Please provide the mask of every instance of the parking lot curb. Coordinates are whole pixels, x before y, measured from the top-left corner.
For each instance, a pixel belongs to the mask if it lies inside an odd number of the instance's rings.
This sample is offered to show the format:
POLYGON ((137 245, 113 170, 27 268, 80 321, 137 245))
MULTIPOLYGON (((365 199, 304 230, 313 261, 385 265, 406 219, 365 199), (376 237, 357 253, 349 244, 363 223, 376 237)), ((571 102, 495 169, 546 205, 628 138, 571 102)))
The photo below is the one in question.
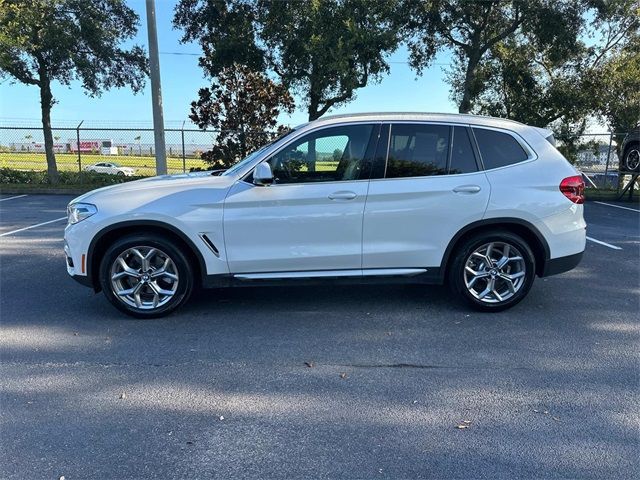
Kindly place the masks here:
POLYGON ((19 185, 9 185, 5 184, 0 186, 0 193, 15 194, 50 194, 73 195, 79 195, 101 187, 89 187, 81 188, 83 187, 63 188, 41 187, 27 187, 19 185))

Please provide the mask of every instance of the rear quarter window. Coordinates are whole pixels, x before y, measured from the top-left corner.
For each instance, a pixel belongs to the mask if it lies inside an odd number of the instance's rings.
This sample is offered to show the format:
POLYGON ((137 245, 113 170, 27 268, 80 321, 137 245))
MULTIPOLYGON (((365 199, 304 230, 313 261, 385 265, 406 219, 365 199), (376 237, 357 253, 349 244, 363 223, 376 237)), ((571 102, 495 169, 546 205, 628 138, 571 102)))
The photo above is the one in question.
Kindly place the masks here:
POLYGON ((528 154, 514 137, 507 133, 481 128, 473 128, 473 130, 485 169, 492 169, 506 166, 518 163, 528 159, 528 154))

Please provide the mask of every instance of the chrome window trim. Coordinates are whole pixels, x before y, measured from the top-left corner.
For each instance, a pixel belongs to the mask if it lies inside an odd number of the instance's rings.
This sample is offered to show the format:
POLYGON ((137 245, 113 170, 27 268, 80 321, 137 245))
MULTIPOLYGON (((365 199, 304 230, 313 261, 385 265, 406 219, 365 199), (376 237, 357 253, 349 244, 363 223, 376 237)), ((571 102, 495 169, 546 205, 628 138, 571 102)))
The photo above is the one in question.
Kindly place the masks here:
POLYGON ((447 172, 449 171, 451 158, 451 153, 453 144, 454 126, 471 127, 473 126, 465 122, 458 123, 456 122, 443 122, 430 120, 420 121, 404 120, 402 121, 385 121, 381 123, 389 125, 389 137, 387 143, 387 151, 385 159, 385 166, 384 175, 382 178, 370 179, 373 180, 401 180, 422 179, 476 174, 484 171, 483 165, 475 172, 468 172, 457 174, 451 174, 418 176, 388 178, 386 177, 389 153, 390 149, 390 141, 393 128, 393 124, 427 124, 444 126, 448 126, 450 138, 449 145, 449 152, 447 160, 447 172))
POLYGON ((479 155, 483 171, 492 171, 511 167, 536 160, 539 158, 534 149, 517 133, 511 130, 495 127, 480 126, 471 124, 469 125, 473 135, 473 142, 475 143, 478 155, 479 155), (490 130, 510 135, 523 149, 527 155, 526 159, 518 162, 493 168, 486 168, 476 137, 474 129, 481 129, 490 130))

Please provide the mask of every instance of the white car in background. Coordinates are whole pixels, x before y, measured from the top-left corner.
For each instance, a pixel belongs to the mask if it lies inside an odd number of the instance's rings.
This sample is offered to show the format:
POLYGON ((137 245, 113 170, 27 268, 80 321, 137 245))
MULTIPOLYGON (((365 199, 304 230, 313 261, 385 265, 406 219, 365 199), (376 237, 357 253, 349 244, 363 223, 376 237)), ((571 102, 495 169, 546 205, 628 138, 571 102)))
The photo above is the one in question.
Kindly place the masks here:
POLYGON ((90 171, 98 173, 103 173, 117 175, 133 176, 135 173, 135 169, 128 167, 124 167, 119 165, 115 163, 106 162, 96 163, 96 164, 85 167, 85 171, 90 171))
POLYGON ((76 198, 69 204, 65 243, 68 274, 81 283, 103 293, 114 306, 130 315, 142 318, 163 316, 184 303, 195 288, 311 282, 404 282, 447 285, 474 309, 496 312, 514 306, 526 296, 536 278, 568 271, 580 262, 586 243, 586 225, 583 218, 584 184, 581 176, 555 147, 552 132, 508 120, 470 115, 386 113, 332 116, 309 122, 252 154, 220 175, 186 174, 150 178, 103 188, 76 198))

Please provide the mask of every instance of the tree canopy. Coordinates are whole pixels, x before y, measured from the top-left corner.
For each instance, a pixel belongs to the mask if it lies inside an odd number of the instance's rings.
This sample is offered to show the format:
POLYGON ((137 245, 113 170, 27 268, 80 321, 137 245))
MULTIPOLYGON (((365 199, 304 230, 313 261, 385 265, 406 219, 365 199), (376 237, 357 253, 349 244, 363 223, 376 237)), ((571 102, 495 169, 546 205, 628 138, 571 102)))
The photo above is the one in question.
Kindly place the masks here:
POLYGON ((99 95, 105 88, 130 86, 135 93, 143 88, 147 72, 147 59, 143 49, 136 45, 126 48, 121 47, 122 42, 133 38, 137 31, 139 19, 136 13, 121 0, 0 0, 0 76, 8 76, 20 83, 37 86, 40 90, 43 129, 49 176, 54 182, 57 177, 50 117, 51 109, 55 102, 50 85, 55 80, 66 86, 78 79, 89 96, 99 95))
POLYGON ((201 128, 211 127, 218 131, 212 150, 203 154, 203 159, 214 168, 227 168, 252 151, 257 149, 280 134, 284 127, 278 126, 277 119, 280 112, 292 113, 295 105, 287 89, 269 79, 265 74, 253 71, 245 66, 235 64, 220 71, 210 87, 199 89, 199 99, 192 102, 190 119, 201 128))
POLYGON ((409 36, 410 64, 420 73, 432 63, 438 51, 448 49, 453 53, 454 63, 447 76, 452 88, 452 98, 458 106, 460 114, 472 112, 475 102, 494 73, 486 64, 487 58, 505 42, 526 31, 536 50, 549 52, 553 55, 563 56, 574 48, 583 18, 584 5, 580 2, 556 2, 544 0, 487 0, 480 2, 472 2, 461 0, 406 0, 405 5, 410 17, 404 28, 409 36))
POLYGON ((399 30, 396 20, 398 3, 394 0, 313 0, 306 2, 291 0, 274 1, 270 0, 243 1, 239 0, 181 0, 175 10, 174 25, 184 31, 183 41, 197 41, 204 51, 199 63, 208 75, 214 77, 225 67, 235 63, 244 64, 253 69, 275 75, 288 89, 304 98, 309 120, 319 118, 331 108, 353 100, 356 90, 379 78, 390 70, 386 56, 397 48, 399 41, 399 30))

